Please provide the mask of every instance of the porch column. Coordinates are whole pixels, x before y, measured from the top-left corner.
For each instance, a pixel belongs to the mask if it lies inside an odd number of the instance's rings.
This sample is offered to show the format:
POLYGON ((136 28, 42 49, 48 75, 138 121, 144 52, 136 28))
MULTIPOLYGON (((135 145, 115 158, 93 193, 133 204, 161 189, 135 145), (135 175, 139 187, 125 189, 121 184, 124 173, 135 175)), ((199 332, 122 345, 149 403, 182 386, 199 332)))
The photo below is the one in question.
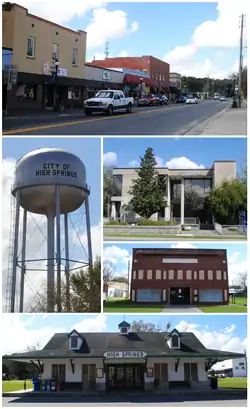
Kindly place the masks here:
POLYGON ((116 220, 116 206, 115 202, 112 202, 111 207, 111 220, 116 220))
POLYGON ((166 178, 166 196, 168 204, 169 205, 165 207, 165 220, 167 221, 171 220, 171 199, 170 194, 171 196, 170 189, 170 181, 169 174, 166 178))
POLYGON ((184 209, 184 204, 185 200, 184 196, 185 190, 184 180, 182 177, 181 182, 181 223, 183 226, 184 222, 184 216, 185 218, 184 209))

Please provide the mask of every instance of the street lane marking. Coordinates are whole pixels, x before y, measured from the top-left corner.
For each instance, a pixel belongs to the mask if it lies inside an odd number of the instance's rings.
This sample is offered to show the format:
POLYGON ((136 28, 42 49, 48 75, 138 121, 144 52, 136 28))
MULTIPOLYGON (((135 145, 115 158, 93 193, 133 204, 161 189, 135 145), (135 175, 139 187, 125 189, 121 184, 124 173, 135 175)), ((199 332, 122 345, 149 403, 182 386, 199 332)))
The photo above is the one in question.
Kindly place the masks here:
MULTIPOLYGON (((47 129, 51 129, 61 127, 65 127, 73 125, 77 125, 89 123, 102 121, 107 120, 123 118, 127 118, 127 115, 122 114, 124 115, 119 115, 107 117, 93 118, 94 119, 76 121, 72 121, 61 123, 52 124, 37 126, 32 126, 34 127, 16 129, 2 132, 2 135, 10 135, 29 132, 42 130, 47 129)), ((144 114, 157 112, 168 111, 176 109, 184 108, 185 109, 191 109, 193 105, 184 105, 178 106, 179 105, 172 107, 168 107, 160 109, 152 109, 138 112, 134 112, 128 115, 128 117, 142 115, 144 114)))

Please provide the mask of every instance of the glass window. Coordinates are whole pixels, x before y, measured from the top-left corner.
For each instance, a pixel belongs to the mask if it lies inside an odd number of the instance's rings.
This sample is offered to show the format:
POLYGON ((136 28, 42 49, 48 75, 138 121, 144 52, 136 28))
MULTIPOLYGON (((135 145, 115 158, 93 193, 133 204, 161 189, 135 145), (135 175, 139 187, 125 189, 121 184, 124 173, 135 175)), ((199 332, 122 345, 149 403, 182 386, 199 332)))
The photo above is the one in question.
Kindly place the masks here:
POLYGON ((77 348, 78 342, 78 337, 76 336, 72 336, 71 339, 71 347, 72 349, 75 348, 73 349, 77 348))
POLYGON ((101 368, 97 368, 96 371, 96 378, 103 378, 103 369, 101 368))
POLYGON ((205 179, 205 193, 206 195, 209 194, 212 188, 212 179, 205 179))
POLYGON ((192 191, 196 193, 199 196, 204 196, 205 184, 205 180, 203 179, 193 179, 192 182, 192 191))
POLYGON ((37 86, 28 86, 24 84, 19 84, 16 93, 16 97, 17 97, 19 101, 35 101, 37 98, 37 86))
POLYGON ((178 335, 173 335, 172 338, 172 347, 174 348, 178 348, 179 346, 179 339, 178 335))
POLYGON ((122 196, 122 187, 123 179, 123 175, 114 175, 113 180, 113 196, 122 196))
POLYGON ((35 57, 35 38, 33 37, 28 37, 27 52, 27 56, 33 58, 35 57))
POLYGON ((173 182, 172 185, 172 193, 171 195, 172 199, 177 199, 181 197, 181 183, 179 182, 173 182))
POLYGON ((53 61, 59 60, 59 45, 58 43, 54 43, 53 45, 52 60, 53 61))
POLYGON ((72 57, 72 66, 77 66, 78 64, 78 50, 77 48, 73 48, 72 57))

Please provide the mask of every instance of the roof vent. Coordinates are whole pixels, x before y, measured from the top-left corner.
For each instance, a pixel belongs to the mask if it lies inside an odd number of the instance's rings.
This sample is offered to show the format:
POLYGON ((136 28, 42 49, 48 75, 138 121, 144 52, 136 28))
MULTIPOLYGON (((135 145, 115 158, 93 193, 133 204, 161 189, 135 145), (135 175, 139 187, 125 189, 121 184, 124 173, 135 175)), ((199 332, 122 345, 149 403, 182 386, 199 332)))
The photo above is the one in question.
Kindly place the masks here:
POLYGON ((119 331, 120 329, 120 334, 124 334, 122 335, 128 334, 130 329, 131 325, 124 320, 125 321, 123 321, 118 325, 119 331))

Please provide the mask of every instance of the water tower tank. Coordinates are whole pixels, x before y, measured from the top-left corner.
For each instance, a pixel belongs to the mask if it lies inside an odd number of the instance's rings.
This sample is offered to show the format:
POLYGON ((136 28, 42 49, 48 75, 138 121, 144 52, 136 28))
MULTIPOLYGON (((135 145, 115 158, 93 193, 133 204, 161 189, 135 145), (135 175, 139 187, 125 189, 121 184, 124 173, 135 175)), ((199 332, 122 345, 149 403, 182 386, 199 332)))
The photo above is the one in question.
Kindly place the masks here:
POLYGON ((55 212, 55 186, 60 185, 60 213, 63 214, 73 212, 81 206, 87 196, 86 169, 81 160, 75 155, 62 149, 52 148, 46 148, 33 151, 23 156, 16 164, 13 193, 15 197, 18 189, 20 192, 20 205, 27 211, 34 213, 47 215, 48 213, 55 212))

